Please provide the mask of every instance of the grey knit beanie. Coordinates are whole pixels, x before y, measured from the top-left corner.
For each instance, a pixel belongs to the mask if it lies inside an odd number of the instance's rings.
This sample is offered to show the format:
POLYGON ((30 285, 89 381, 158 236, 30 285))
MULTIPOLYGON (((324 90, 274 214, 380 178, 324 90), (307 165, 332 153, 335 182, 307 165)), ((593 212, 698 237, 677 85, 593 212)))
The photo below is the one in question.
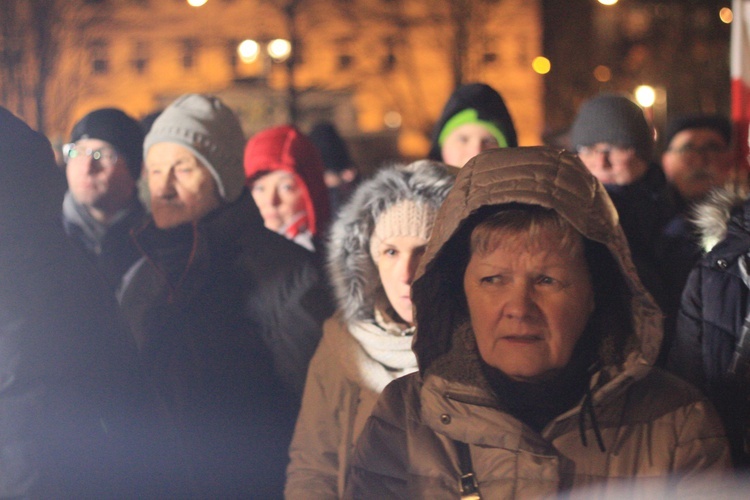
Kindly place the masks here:
POLYGON ((653 135, 641 108, 635 103, 624 96, 613 94, 602 94, 583 103, 573 124, 571 132, 571 144, 577 149, 582 146, 589 146, 602 142, 618 146, 634 148, 637 156, 646 161, 652 160, 653 135))
POLYGON ((144 141, 144 157, 148 152, 149 148, 157 143, 166 142, 178 144, 187 148, 210 170, 217 184, 220 196, 228 202, 236 200, 240 195, 244 187, 243 155, 245 140, 238 118, 221 100, 213 96, 197 94, 185 94, 177 99, 166 108, 154 122, 144 141))

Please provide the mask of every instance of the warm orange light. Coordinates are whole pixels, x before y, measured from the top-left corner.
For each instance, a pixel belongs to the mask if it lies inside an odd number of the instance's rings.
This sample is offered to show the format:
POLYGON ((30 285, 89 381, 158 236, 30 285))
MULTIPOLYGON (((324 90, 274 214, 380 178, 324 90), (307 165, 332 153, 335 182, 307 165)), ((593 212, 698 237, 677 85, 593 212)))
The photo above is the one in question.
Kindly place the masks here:
POLYGON ((246 39, 239 44, 237 50, 239 56, 241 60, 245 63, 249 64, 257 60, 260 52, 260 48, 259 44, 255 41, 250 39, 246 39))
POLYGON ((195 7, 199 7, 205 5, 207 2, 207 0, 187 0, 187 2, 190 6, 195 7))
POLYGON ((619 1, 617 0, 597 0, 603 5, 610 6, 615 4, 619 1))
POLYGON ((287 40, 283 39, 274 39, 269 42, 267 47, 267 51, 270 57, 275 61, 280 62, 284 61, 290 57, 292 49, 291 43, 287 40))
POLYGON ((733 13, 731 9, 727 7, 723 7, 725 8, 720 9, 719 14, 720 20, 726 24, 730 24, 733 20, 733 13))
POLYGON ((607 82, 611 80, 611 71, 609 67, 604 65, 599 65, 594 69, 593 74, 595 79, 600 82, 603 83, 607 82))
POLYGON ((551 64, 548 58, 541 56, 537 56, 532 62, 532 67, 535 72, 542 75, 550 72, 551 68, 551 64))

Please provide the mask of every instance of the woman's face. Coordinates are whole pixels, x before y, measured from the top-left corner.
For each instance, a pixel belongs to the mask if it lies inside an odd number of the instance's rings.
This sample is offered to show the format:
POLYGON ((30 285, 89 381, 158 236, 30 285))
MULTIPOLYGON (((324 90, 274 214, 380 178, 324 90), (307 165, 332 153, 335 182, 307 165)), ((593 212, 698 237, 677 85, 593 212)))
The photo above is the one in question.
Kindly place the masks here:
POLYGON ((299 212, 304 210, 305 206, 304 199, 299 179, 292 173, 281 171, 272 171, 255 180, 251 188, 251 192, 263 218, 265 226, 272 231, 278 231, 295 221, 299 212))
POLYGON ((557 229, 544 229, 532 243, 526 233, 503 231, 504 236, 494 240, 502 243, 485 253, 473 252, 464 275, 464 289, 480 355, 485 362, 515 380, 533 380, 550 374, 566 366, 594 308, 593 289, 580 235, 572 251, 561 251, 562 234, 557 229))
POLYGON ((417 236, 394 236, 381 241, 378 250, 378 258, 377 265, 382 285, 390 304, 403 321, 409 324, 413 324, 413 314, 411 296, 411 285, 414 278, 419 261, 426 248, 427 240, 417 236))

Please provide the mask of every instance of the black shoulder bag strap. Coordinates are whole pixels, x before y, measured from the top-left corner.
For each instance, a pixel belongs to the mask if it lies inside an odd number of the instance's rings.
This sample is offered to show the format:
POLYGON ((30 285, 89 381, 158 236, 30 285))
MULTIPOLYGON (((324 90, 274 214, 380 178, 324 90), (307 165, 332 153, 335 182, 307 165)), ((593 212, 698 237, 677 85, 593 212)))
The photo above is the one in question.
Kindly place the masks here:
POLYGON ((479 491, 477 479, 474 473, 469 445, 460 441, 454 441, 458 457, 460 470, 459 488, 462 500, 481 500, 481 496, 479 491))

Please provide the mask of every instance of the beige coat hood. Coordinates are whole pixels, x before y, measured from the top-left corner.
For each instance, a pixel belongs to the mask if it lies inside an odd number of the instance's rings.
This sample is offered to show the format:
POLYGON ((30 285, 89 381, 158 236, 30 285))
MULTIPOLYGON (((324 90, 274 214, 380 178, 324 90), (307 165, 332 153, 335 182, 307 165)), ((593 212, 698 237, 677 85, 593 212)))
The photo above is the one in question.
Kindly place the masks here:
POLYGON ((422 374, 438 358, 450 351, 454 332, 466 318, 460 305, 463 301, 461 253, 459 243, 467 240, 466 221, 482 207, 513 203, 538 205, 555 210, 568 221, 586 238, 602 244, 610 251, 623 276, 630 294, 634 336, 625 341, 615 342, 626 350, 618 356, 626 366, 651 366, 656 359, 662 336, 662 315, 638 278, 623 231, 619 225, 616 210, 604 188, 589 172, 574 154, 545 147, 527 147, 489 150, 475 157, 460 170, 454 186, 440 210, 425 254, 421 261, 412 290, 417 331, 414 347, 422 374))

